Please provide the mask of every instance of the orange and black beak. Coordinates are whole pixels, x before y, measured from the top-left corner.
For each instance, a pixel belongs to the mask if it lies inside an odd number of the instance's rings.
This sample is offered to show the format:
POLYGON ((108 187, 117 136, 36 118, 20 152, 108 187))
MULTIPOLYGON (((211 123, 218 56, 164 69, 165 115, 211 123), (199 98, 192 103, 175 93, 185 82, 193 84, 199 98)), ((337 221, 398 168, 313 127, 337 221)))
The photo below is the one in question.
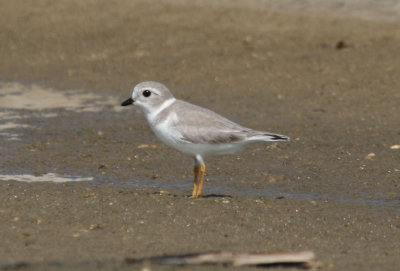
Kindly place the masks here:
POLYGON ((134 100, 131 98, 128 99, 121 103, 121 106, 126 106, 130 105, 134 103, 134 100))

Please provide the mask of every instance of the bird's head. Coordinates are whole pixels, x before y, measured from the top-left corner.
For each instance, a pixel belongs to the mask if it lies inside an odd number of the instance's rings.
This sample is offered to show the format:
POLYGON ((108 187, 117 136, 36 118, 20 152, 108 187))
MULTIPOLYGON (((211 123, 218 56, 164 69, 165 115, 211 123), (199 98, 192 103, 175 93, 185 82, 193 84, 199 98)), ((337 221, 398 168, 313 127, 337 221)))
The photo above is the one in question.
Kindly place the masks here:
POLYGON ((146 81, 148 82, 143 82, 136 85, 133 90, 131 98, 128 99, 121 104, 121 106, 127 106, 133 104, 137 105, 142 108, 143 111, 148 114, 155 111, 166 101, 174 98, 173 96, 167 87, 160 83, 151 81, 146 81))

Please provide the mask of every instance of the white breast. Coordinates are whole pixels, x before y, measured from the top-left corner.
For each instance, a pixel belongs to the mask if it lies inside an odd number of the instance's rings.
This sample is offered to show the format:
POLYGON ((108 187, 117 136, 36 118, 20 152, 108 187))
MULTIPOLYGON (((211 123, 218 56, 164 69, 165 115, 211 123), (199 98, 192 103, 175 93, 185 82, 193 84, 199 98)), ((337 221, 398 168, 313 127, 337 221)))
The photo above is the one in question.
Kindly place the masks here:
POLYGON ((173 112, 169 114, 169 115, 164 121, 157 123, 149 123, 152 129, 159 139, 169 146, 179 149, 178 141, 179 142, 183 140, 181 140, 182 136, 176 128, 175 130, 174 123, 176 122, 177 118, 176 113, 173 112))
POLYGON ((178 142, 181 141, 182 136, 179 131, 175 129, 174 124, 178 120, 177 116, 175 112, 170 112, 168 116, 166 116, 162 122, 156 121, 159 117, 158 114, 171 105, 175 100, 174 98, 166 101, 156 110, 146 116, 149 124, 152 129, 158 138, 163 142, 168 145, 172 147, 180 150, 178 142))

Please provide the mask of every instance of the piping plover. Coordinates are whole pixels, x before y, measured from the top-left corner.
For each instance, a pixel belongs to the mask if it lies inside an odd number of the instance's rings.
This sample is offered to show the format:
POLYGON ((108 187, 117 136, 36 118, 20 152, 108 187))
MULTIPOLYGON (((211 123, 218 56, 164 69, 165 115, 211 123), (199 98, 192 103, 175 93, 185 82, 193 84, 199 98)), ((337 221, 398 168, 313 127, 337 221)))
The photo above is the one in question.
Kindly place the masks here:
POLYGON ((132 96, 120 105, 127 106, 133 104, 138 105, 144 112, 150 126, 159 139, 167 145, 194 157, 194 186, 191 198, 201 198, 206 169, 203 157, 211 155, 231 154, 241 150, 250 143, 264 141, 288 141, 289 137, 282 135, 250 129, 235 123, 209 110, 189 103, 181 100, 175 99, 167 87, 160 83, 151 81, 140 83, 134 87, 132 96))

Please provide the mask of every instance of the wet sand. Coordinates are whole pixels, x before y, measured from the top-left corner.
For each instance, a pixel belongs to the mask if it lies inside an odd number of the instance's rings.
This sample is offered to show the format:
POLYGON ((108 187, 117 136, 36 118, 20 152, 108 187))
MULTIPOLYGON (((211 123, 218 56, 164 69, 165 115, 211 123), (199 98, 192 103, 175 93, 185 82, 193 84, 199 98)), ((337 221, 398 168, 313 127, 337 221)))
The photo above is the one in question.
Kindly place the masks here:
MULTIPOLYGON (((367 20, 356 17, 339 17, 327 12, 288 12, 284 9, 255 9, 242 6, 171 4, 162 2, 134 3, 123 1, 108 2, 48 1, 21 2, 0 1, 0 38, 0 175, 29 174, 32 178, 53 175, 93 178, 89 181, 60 183, 42 182, 19 182, 7 177, 1 183, 0 268, 43 270, 131 269, 143 266, 126 264, 125 259, 172 254, 220 251, 248 252, 313 250, 324 270, 396 270, 400 262, 400 150, 392 146, 400 145, 400 87, 399 24, 394 20, 367 20), (118 103, 129 97, 133 85, 143 80, 155 80, 165 83, 177 97, 211 109, 249 127, 289 135, 292 142, 266 145, 256 144, 239 155, 207 158, 208 173, 204 191, 206 197, 198 200, 188 199, 192 183, 192 159, 160 143, 152 133, 139 110, 134 108, 119 108, 118 103)), ((155 269, 175 270, 176 267, 151 266, 155 269)), ((215 270, 229 269, 223 266, 214 266, 215 270)), ((194 268, 209 271, 210 266, 194 268)))

